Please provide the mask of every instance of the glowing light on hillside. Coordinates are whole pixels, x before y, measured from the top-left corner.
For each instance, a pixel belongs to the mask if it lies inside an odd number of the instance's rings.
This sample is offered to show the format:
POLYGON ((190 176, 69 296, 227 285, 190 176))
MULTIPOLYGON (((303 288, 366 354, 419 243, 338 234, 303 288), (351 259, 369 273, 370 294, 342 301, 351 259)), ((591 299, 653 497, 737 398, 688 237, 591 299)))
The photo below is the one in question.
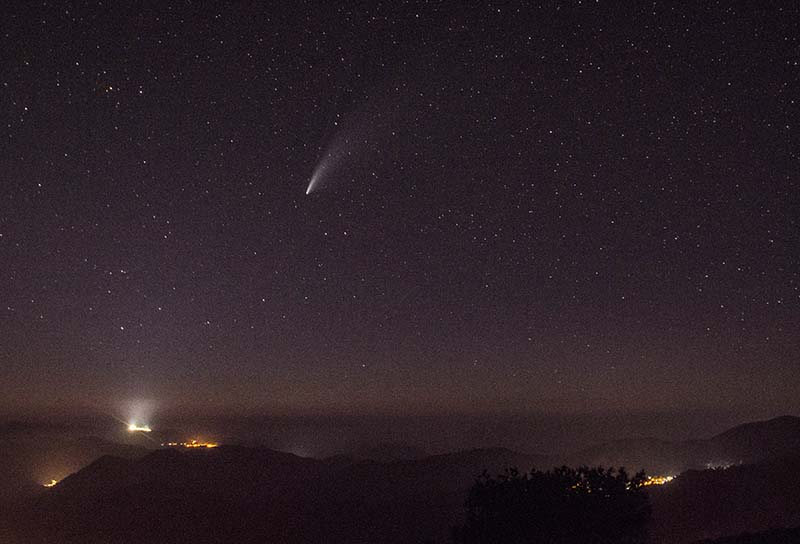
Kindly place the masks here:
POLYGON ((674 476, 668 475, 670 476, 652 476, 647 478, 642 484, 644 486, 660 485, 664 485, 674 480, 674 476))
POLYGON ((215 448, 219 446, 219 443, 209 442, 205 442, 194 440, 190 442, 171 442, 163 443, 160 445, 167 447, 199 448, 215 448))
POLYGON ((724 460, 722 461, 709 461, 705 464, 705 468, 709 470, 726 470, 730 468, 736 464, 730 461, 724 460))
POLYGON ((48 483, 41 484, 44 486, 42 487, 51 488, 57 485, 59 480, 51 479, 49 483, 48 483))
POLYGON ((218 446, 218 443, 204 442, 200 442, 193 440, 189 443, 184 444, 184 447, 191 448, 214 448, 218 446))
POLYGON ((143 432, 147 433, 152 432, 152 430, 149 426, 145 425, 139 425, 135 423, 130 423, 128 426, 128 431, 131 432, 143 432))
POLYGON ((140 398, 138 399, 132 399, 122 402, 118 408, 120 416, 117 420, 124 424, 129 432, 134 433, 150 433, 152 430, 149 423, 154 421, 154 415, 156 412, 156 401, 140 398))

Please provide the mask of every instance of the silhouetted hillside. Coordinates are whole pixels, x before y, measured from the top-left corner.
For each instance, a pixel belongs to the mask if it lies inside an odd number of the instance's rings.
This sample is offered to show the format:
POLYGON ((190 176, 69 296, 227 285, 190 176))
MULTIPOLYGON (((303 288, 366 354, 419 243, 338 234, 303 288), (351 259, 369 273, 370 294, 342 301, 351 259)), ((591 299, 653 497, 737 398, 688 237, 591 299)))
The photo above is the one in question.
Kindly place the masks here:
POLYGON ((695 466, 693 459, 698 456, 694 448, 687 444, 669 442, 652 438, 621 440, 598 445, 567 456, 565 463, 571 466, 587 465, 592 466, 596 465, 607 466, 623 466, 633 470, 645 469, 650 474, 678 474, 688 467, 695 466))
POLYGON ((792 527, 800 524, 800 455, 766 461, 758 464, 734 466, 727 469, 688 471, 667 485, 651 490, 654 523, 652 529, 654 542, 672 543, 676 544, 708 538, 715 538, 747 532, 762 531, 777 527, 792 527))
POLYGON ((710 440, 713 449, 720 457, 725 456, 745 462, 754 462, 769 458, 790 455, 800 451, 800 417, 784 416, 765 421, 749 423, 738 426, 716 436, 710 440))
POLYGON ((451 526, 459 522, 467 489, 484 469, 497 472, 508 466, 541 466, 545 459, 501 449, 467 451, 415 460, 380 463, 372 461, 314 460, 269 450, 225 446, 208 450, 159 450, 135 461, 106 456, 64 480, 26 511, 27 525, 21 529, 34 543, 56 539, 60 542, 186 542, 189 534, 193 542, 289 542, 420 542, 431 535, 444 542, 451 526))
MULTIPOLYGON (((321 542, 374 543, 447 542, 450 528, 463 522, 466 491, 484 470, 496 475, 509 467, 546 469, 563 463, 559 459, 523 454, 501 448, 471 450, 404 460, 392 459, 411 452, 400 447, 379 448, 374 454, 381 462, 344 455, 318 461, 268 449, 227 446, 211 449, 181 450, 156 450, 142 456, 142 450, 90 440, 65 444, 53 455, 64 454, 76 446, 83 454, 117 448, 121 455, 104 455, 47 491, 36 483, 38 497, 0 509, 0 542, 34 544, 48 542, 84 544, 114 542, 132 544, 250 542, 314 543, 321 542)), ((647 488, 653 502, 652 542, 681 544, 701 539, 800 525, 800 456, 771 457, 792 449, 798 436, 797 417, 780 419, 740 426, 710 439, 677 444, 655 440, 619 441, 580 455, 609 455, 607 465, 634 464, 620 462, 623 454, 654 466, 652 458, 677 465, 711 459, 743 461, 768 458, 755 464, 735 464, 725 470, 688 471, 666 486, 647 488)))
POLYGON ((53 434, 46 432, 33 432, 28 429, 19 429, 11 435, 7 435, 3 441, 0 450, 0 501, 16 499, 38 493, 42 488, 42 484, 54 479, 58 480, 90 463, 102 455, 113 455, 126 458, 134 458, 144 456, 149 450, 134 446, 116 443, 93 437, 66 438, 60 434, 53 434))
POLYGON ((800 450, 800 417, 784 416, 770 420, 740 425, 707 440, 694 440, 683 442, 669 442, 650 438, 623 440, 603 444, 566 456, 566 462, 570 465, 589 465, 624 466, 632 470, 646 469, 649 474, 678 474, 686 470, 709 468, 747 463, 754 463, 770 458, 787 455, 800 450))
POLYGON ((424 450, 404 444, 384 443, 373 447, 363 448, 353 452, 352 456, 356 459, 367 460, 371 460, 379 462, 389 462, 422 459, 428 455, 424 450))

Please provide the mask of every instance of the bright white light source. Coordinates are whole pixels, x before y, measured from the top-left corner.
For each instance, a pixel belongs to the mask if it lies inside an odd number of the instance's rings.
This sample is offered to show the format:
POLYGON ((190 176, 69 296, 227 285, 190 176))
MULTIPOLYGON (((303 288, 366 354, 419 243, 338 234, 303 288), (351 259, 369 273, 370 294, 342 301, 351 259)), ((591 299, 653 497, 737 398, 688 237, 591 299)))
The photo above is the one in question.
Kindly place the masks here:
POLYGON ((145 425, 137 425, 136 423, 132 423, 128 425, 128 431, 131 432, 148 432, 146 433, 152 432, 152 430, 149 426, 145 425))

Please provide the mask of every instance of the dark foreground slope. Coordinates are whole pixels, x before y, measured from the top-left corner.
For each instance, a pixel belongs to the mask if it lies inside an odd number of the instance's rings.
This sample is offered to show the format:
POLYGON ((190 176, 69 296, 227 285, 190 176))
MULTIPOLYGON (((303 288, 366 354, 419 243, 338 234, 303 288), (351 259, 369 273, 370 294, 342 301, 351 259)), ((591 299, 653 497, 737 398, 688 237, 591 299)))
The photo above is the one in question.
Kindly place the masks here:
MULTIPOLYGON (((385 462, 343 457, 318 460, 260 448, 224 447, 206 450, 156 450, 139 459, 105 455, 34 499, 0 505, 0 543, 172 543, 271 542, 294 543, 341 542, 400 543, 433 541, 446 543, 450 528, 462 521, 464 499, 476 476, 485 471, 496 474, 508 467, 545 468, 558 464, 556 460, 520 454, 504 449, 487 449, 385 462)), ((795 447, 795 417, 738 427, 706 442, 704 451, 760 461, 716 470, 688 471, 666 486, 649 488, 653 507, 652 542, 681 544, 705 539, 800 525, 800 460, 795 447)))
POLYGON ((757 464, 735 466, 727 469, 688 471, 669 484, 652 490, 653 519, 651 534, 653 542, 678 544, 751 532, 765 531, 776 528, 800 526, 800 455, 772 459, 757 464))
MULTIPOLYGON (((352 461, 340 458, 321 461, 263 449, 224 447, 212 450, 190 451, 160 450, 136 461, 106 456, 72 476, 9 518, 10 527, 0 532, 1 542, 126 543, 171 543, 272 542, 295 543, 328 542, 400 543, 433 541, 446 543, 450 527, 462 521, 462 507, 468 487, 484 467, 495 473, 508 466, 543 466, 546 461, 504 450, 476 450, 409 461, 386 463, 352 461)), ((688 471, 666 486, 649 489, 653 510, 652 543, 688 543, 703 539, 800 525, 800 457, 794 456, 720 470, 688 471)))
POLYGON ((133 543, 192 542, 198 543, 247 542, 315 543, 320 542, 421 542, 430 536, 444 542, 452 525, 459 522, 467 489, 484 469, 496 472, 508 466, 542 466, 546 460, 505 450, 476 450, 409 461, 384 463, 336 460, 320 461, 263 449, 222 447, 210 450, 194 451, 158 450, 137 461, 105 456, 62 482, 49 493, 20 511, 15 520, 17 537, 25 536, 20 542, 133 543))
POLYGON ((755 533, 745 533, 735 536, 712 540, 702 540, 696 544, 797 544, 800 540, 800 527, 788 529, 776 529, 755 533))

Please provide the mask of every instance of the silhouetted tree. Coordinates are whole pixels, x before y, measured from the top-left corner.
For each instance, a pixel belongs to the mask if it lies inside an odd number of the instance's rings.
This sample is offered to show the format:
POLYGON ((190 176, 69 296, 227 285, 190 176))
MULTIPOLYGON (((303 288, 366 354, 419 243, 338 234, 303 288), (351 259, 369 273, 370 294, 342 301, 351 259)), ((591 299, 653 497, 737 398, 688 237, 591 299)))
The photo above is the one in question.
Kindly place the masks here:
POLYGON ((626 470, 581 467, 577 469, 563 467, 544 472, 533 470, 528 474, 511 469, 494 479, 485 472, 472 487, 465 505, 467 517, 466 524, 453 530, 453 540, 459 544, 521 544, 536 543, 559 544, 638 544, 646 541, 646 526, 650 516, 649 499, 642 485, 646 475, 642 471, 629 480, 626 470))

